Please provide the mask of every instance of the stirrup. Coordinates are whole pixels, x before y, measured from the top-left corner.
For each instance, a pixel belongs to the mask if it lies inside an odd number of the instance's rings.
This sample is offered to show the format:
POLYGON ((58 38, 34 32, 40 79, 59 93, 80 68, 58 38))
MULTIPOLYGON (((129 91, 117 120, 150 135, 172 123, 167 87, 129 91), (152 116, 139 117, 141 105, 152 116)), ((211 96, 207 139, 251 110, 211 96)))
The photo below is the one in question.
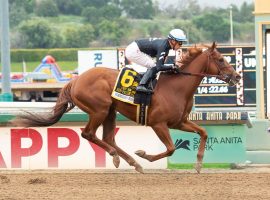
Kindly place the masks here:
POLYGON ((136 91, 137 92, 149 93, 153 93, 154 92, 150 89, 148 89, 144 86, 142 85, 138 85, 140 86, 137 86, 136 91))

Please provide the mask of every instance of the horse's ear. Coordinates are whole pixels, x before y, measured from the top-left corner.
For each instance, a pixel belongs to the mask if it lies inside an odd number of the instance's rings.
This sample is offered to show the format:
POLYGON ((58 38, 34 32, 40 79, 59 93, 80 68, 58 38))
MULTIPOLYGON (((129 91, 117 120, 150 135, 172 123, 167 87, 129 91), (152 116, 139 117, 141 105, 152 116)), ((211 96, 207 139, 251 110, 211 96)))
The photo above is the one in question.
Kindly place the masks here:
POLYGON ((213 51, 216 47, 217 46, 216 41, 214 41, 211 47, 211 51, 213 51))

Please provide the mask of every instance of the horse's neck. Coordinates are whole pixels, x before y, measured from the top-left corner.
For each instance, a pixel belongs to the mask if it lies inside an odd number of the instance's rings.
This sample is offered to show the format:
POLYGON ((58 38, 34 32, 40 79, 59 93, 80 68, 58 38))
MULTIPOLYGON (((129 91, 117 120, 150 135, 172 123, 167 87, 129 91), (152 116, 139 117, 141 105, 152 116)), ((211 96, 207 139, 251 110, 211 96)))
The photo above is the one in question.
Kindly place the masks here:
MULTIPOLYGON (((169 75, 161 78, 164 79, 160 82, 166 83, 161 86, 165 91, 171 93, 171 95, 182 97, 190 98, 193 97, 193 96, 201 82, 203 78, 203 76, 199 76, 187 75, 180 74, 178 75, 173 77, 169 75), (167 89, 170 88, 170 90, 167 89)), ((183 72, 187 72, 193 74, 195 74, 204 73, 207 66, 207 55, 203 54, 201 54, 196 58, 188 65, 183 69, 183 72)))
POLYGON ((206 53, 202 53, 197 57, 189 64, 183 69, 184 72, 195 73, 193 74, 200 73, 205 73, 208 62, 208 57, 206 53))
MULTIPOLYGON (((200 55, 191 62, 188 66, 183 69, 184 72, 187 72, 193 74, 203 74, 205 73, 208 62, 208 58, 206 54, 203 53, 200 55)), ((203 76, 200 76, 192 75, 188 77, 188 83, 184 84, 191 89, 194 89, 190 92, 192 93, 195 93, 203 78, 203 76)))

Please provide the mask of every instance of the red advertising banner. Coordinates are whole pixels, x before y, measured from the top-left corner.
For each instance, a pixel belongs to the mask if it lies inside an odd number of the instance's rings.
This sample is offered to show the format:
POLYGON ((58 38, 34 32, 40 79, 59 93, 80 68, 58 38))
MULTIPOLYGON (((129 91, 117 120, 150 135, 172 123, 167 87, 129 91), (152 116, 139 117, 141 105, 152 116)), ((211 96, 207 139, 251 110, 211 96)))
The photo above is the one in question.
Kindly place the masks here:
MULTIPOLYGON (((0 128, 0 168, 3 169, 83 169, 108 168, 115 168, 112 162, 112 157, 102 149, 96 145, 84 139, 80 136, 82 128, 80 127, 53 127, 49 128, 31 128, 27 129, 13 128, 0 128)), ((141 164, 143 168, 157 169, 166 168, 167 166, 167 159, 163 159, 152 163, 146 160, 140 158, 133 153, 137 150, 144 150, 152 155, 166 150, 165 148, 151 128, 147 127, 126 126, 116 127, 116 141, 119 146, 137 160, 141 164)), ((122 159, 121 158, 120 168, 132 168, 122 159)), ((98 137, 101 137, 102 131, 102 127, 100 127, 97 132, 98 137)))

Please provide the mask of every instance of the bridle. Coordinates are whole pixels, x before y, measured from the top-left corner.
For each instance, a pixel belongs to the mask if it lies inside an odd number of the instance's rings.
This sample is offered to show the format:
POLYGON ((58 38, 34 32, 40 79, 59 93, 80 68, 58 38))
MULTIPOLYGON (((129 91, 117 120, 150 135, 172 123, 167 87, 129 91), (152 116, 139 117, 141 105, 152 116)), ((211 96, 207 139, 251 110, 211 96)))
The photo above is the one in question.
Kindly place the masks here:
POLYGON ((226 82, 226 83, 230 84, 232 81, 232 74, 230 75, 226 75, 228 74, 223 73, 224 69, 229 67, 230 66, 225 66, 225 64, 224 60, 220 61, 216 60, 218 59, 213 59, 211 52, 210 53, 209 49, 208 49, 203 52, 207 54, 208 64, 207 62, 207 67, 205 71, 205 73, 191 73, 187 72, 179 71, 180 74, 192 76, 209 77, 214 77, 226 82), (209 65, 211 60, 214 62, 218 70, 218 74, 216 75, 209 74, 207 73, 209 65))

